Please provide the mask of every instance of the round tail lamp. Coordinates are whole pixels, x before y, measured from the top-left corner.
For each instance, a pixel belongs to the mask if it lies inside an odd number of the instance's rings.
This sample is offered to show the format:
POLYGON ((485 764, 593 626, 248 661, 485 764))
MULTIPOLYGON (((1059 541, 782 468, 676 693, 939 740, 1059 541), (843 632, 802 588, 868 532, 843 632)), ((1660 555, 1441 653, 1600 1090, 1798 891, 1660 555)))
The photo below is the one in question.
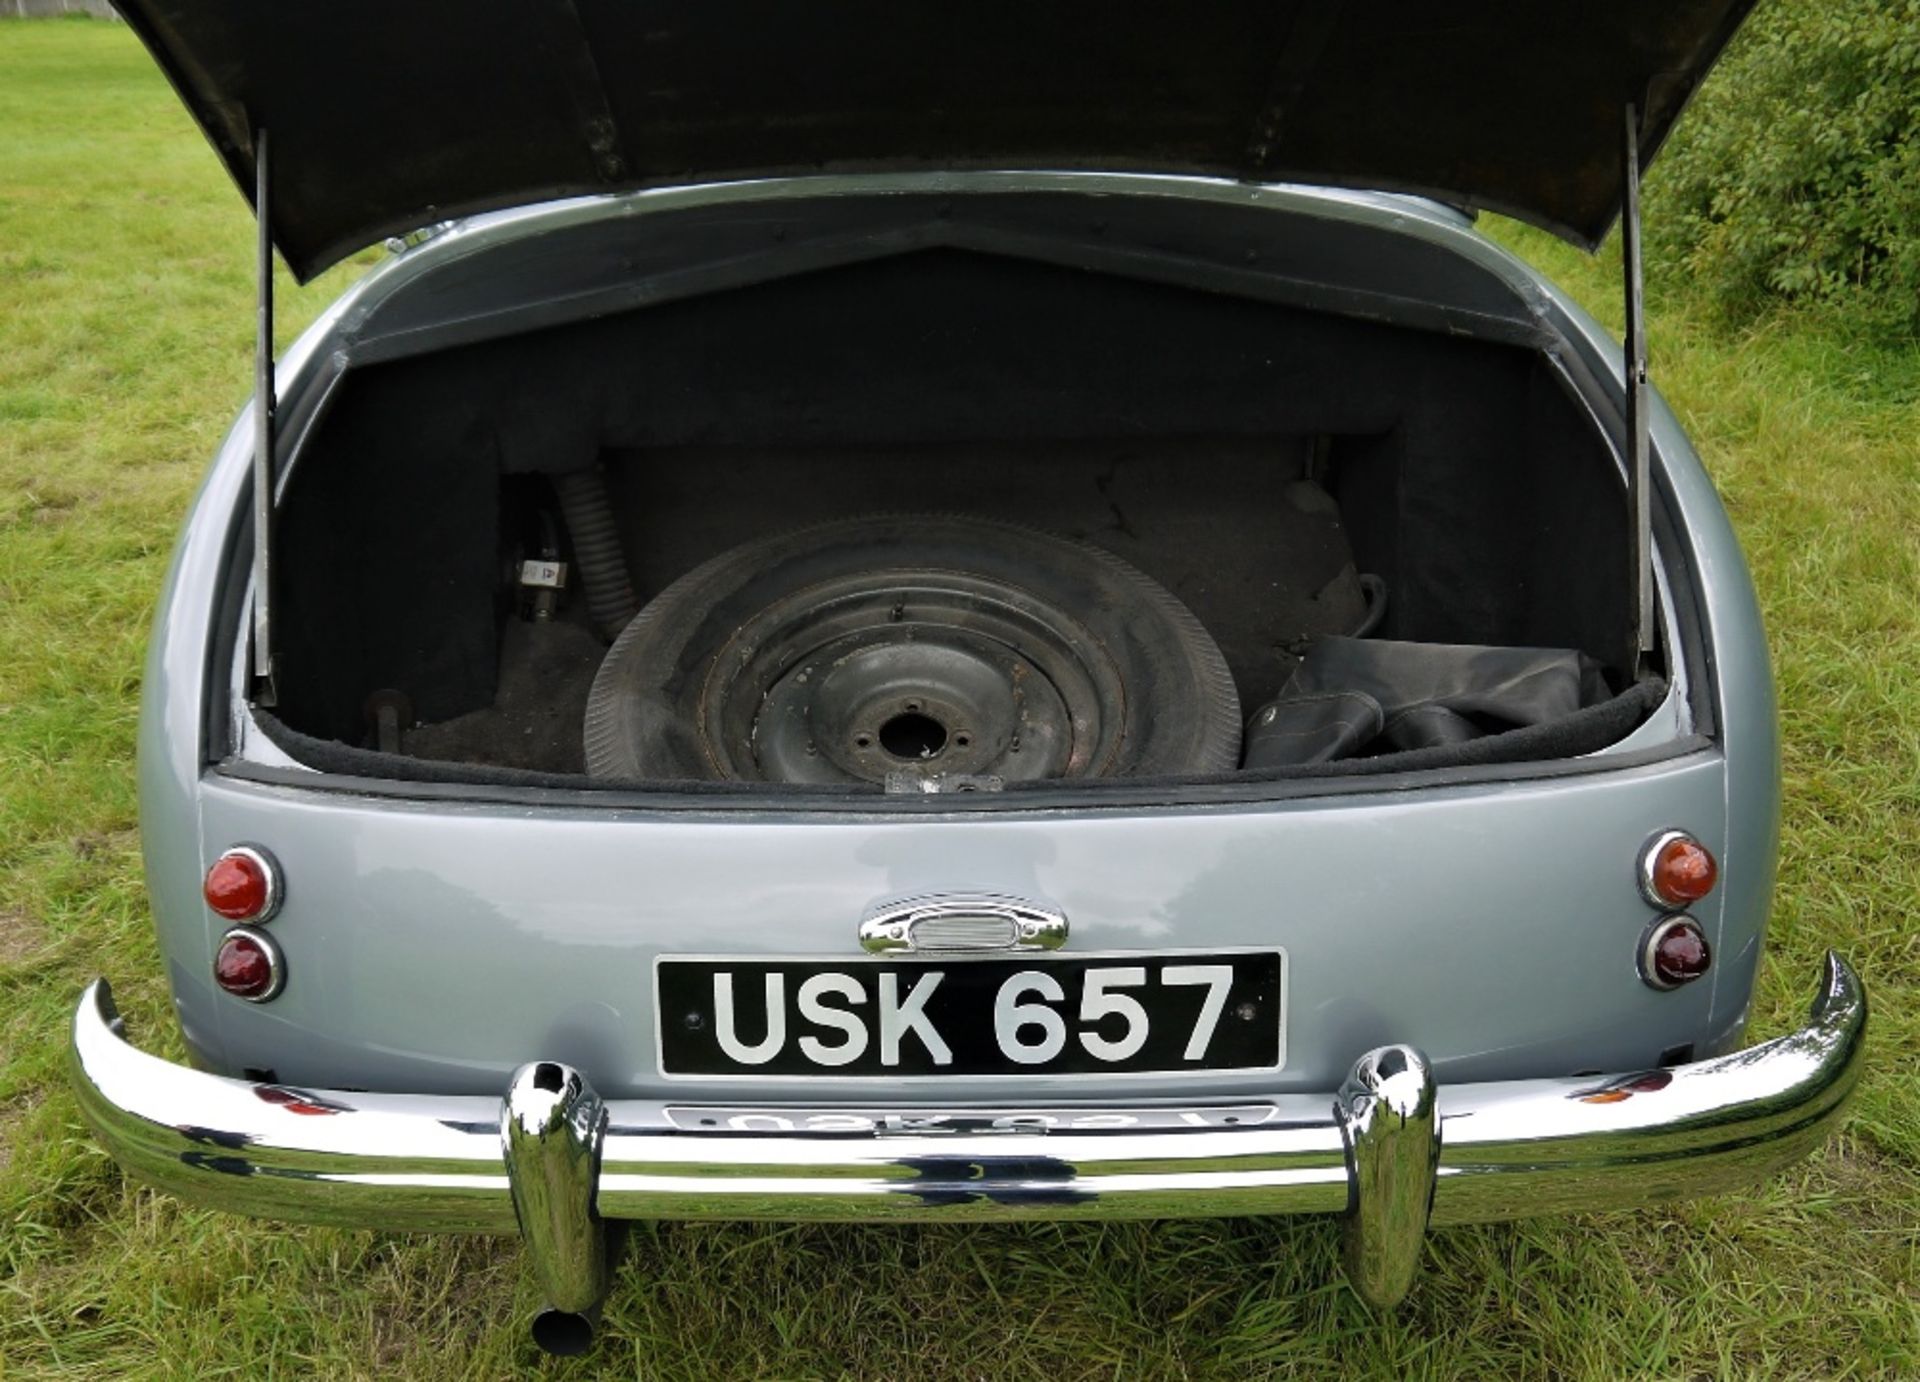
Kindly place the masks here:
POLYGON ((265 932, 246 926, 237 926, 228 930, 221 938, 214 961, 214 975, 217 985, 225 992, 252 1002, 265 1002, 278 995, 285 983, 285 964, 278 946, 265 932))
POLYGON ((1639 960, 1641 977, 1651 988, 1672 990, 1703 977, 1711 967, 1711 949, 1703 930, 1690 916, 1679 915, 1661 918, 1651 926, 1643 939, 1639 960))
POLYGON ((1682 908, 1700 901, 1710 893, 1717 880, 1717 863, 1710 850, 1685 831, 1669 830, 1656 835, 1644 849, 1640 863, 1641 891, 1654 906, 1670 909, 1682 908))
POLYGON ((280 870, 270 854, 256 846, 243 845, 229 848, 216 859, 205 876, 203 894, 208 907, 216 914, 231 921, 262 923, 270 920, 279 907, 283 892, 280 870))

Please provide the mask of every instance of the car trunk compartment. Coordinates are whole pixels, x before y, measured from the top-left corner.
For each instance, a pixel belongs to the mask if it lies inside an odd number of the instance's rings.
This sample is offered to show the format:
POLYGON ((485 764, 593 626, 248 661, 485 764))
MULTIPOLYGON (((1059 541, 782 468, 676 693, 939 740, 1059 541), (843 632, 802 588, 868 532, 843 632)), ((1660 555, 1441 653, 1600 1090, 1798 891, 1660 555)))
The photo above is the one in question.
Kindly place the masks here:
POLYGON ((314 744, 380 750, 366 711, 373 692, 402 691, 412 723, 375 776, 412 776, 404 761, 571 776, 583 770, 576 715, 597 664, 577 558, 553 620, 528 624, 509 561, 558 540, 561 558, 578 557, 558 517, 557 477, 591 471, 601 475, 630 581, 643 603, 699 563, 748 541, 826 520, 871 514, 944 514, 1013 522, 1089 542, 1122 558, 1183 601, 1220 647, 1247 713, 1272 699, 1313 639, 1354 632, 1367 611, 1358 576, 1378 576, 1388 596, 1375 636, 1411 641, 1571 649, 1604 663, 1625 645, 1628 516, 1620 473, 1605 439, 1547 358, 1533 349, 986 253, 940 248, 903 253, 356 369, 349 372, 281 497, 281 671, 275 727, 296 757, 315 758, 314 744))

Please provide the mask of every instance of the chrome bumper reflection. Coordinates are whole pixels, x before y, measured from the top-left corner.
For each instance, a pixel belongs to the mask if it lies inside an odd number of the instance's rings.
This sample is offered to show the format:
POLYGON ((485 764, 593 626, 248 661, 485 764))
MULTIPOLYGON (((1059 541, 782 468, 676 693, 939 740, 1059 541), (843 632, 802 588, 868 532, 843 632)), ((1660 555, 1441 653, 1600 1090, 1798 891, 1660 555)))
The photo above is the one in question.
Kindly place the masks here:
POLYGON ((263 1217, 398 1229, 513 1232, 521 1228, 543 1281, 568 1284, 561 1308, 579 1311, 605 1274, 592 1254, 597 1219, 1000 1219, 1030 1217, 1158 1217, 1325 1212, 1349 1215, 1349 1260, 1363 1295, 1387 1302, 1406 1289, 1424 1226, 1652 1204, 1747 1183, 1802 1155, 1827 1135, 1857 1077, 1868 1004, 1854 972, 1830 953, 1807 1027, 1739 1053, 1680 1067, 1602 1077, 1433 1086, 1429 1065, 1414 1049, 1392 1046, 1363 1056, 1338 1094, 1284 1095, 1183 1118, 1143 1107, 1137 1128, 1122 1114, 1055 1121, 1014 1113, 942 1131, 904 1111, 875 1119, 805 1110, 703 1120, 700 1110, 648 1100, 599 1100, 573 1070, 547 1062, 520 1072, 504 1099, 311 1091, 217 1077, 170 1064, 130 1046, 104 980, 87 988, 75 1015, 70 1060, 83 1111, 113 1156, 129 1171, 188 1200, 263 1217))

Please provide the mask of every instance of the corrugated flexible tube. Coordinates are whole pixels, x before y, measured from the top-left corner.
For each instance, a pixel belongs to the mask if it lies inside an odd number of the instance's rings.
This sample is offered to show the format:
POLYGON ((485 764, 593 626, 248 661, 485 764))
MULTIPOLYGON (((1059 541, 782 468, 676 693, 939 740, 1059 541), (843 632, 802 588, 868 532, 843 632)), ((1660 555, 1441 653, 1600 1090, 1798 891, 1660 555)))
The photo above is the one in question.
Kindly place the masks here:
POLYGON ((572 544, 574 558, 593 624, 602 637, 611 641, 635 616, 639 608, 622 549, 617 522, 602 472, 596 468, 556 474, 552 478, 572 544))

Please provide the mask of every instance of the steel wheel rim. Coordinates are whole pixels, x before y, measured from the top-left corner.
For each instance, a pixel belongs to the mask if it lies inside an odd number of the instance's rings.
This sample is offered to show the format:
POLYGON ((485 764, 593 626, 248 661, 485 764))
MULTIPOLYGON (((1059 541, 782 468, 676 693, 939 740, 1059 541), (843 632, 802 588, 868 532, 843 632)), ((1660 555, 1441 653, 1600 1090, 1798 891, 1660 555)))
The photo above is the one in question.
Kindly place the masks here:
POLYGON ((700 699, 698 734, 716 772, 726 778, 814 783, 884 782, 890 774, 997 776, 1011 781, 1098 775, 1112 770, 1124 742, 1127 701, 1122 673, 1102 642, 1068 612, 1013 583, 972 572, 894 567, 856 573, 787 594, 742 623, 713 660, 700 699))

